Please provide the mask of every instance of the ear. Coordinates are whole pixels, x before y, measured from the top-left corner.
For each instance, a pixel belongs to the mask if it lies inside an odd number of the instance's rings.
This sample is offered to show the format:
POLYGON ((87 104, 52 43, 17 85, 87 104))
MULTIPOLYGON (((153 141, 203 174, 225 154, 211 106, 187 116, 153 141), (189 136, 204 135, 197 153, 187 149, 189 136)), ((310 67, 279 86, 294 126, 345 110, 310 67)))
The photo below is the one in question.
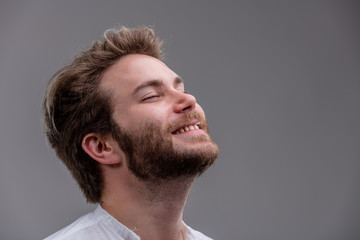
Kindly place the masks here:
POLYGON ((91 157, 95 160, 102 164, 110 165, 115 164, 121 163, 121 159, 120 154, 118 154, 120 150, 115 140, 110 136, 100 136, 100 134, 96 133, 89 133, 83 138, 82 145, 83 150, 91 157))

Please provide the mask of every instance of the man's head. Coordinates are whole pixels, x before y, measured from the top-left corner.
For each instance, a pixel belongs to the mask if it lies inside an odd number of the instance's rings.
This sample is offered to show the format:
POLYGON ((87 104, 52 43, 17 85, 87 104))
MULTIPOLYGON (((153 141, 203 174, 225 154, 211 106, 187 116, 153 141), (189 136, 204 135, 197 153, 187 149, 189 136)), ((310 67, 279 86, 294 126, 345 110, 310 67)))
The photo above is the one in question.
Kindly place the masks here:
POLYGON ((114 139, 126 157, 127 167, 141 180, 171 179, 181 176, 195 176, 200 174, 213 163, 217 155, 217 148, 208 135, 207 127, 203 112, 194 97, 184 92, 184 88, 182 80, 162 62, 161 41, 156 37, 151 29, 144 28, 127 29, 123 28, 117 31, 107 31, 103 42, 96 41, 89 49, 78 54, 71 64, 60 70, 51 81, 44 99, 43 112, 46 133, 50 143, 59 157, 69 169, 89 202, 99 202, 104 184, 101 167, 91 141, 95 136, 99 139, 105 137, 114 139), (182 133, 184 127, 201 129, 182 133))
POLYGON ((139 54, 132 54, 122 58, 105 72, 99 86, 102 91, 110 93, 113 107, 113 120, 119 128, 114 131, 117 142, 126 155, 129 169, 138 177, 144 180, 156 181, 158 179, 172 179, 183 176, 188 177, 199 175, 213 163, 217 154, 216 145, 212 142, 208 133, 207 123, 203 111, 193 96, 185 92, 183 80, 161 61, 153 57, 139 54))

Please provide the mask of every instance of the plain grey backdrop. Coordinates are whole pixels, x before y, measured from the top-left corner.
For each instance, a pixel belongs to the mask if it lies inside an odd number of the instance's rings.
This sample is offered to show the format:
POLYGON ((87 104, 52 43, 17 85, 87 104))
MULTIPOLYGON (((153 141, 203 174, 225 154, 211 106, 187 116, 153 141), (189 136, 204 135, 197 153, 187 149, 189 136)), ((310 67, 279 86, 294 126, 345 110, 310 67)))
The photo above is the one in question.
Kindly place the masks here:
POLYGON ((184 78, 187 90, 195 95, 207 114, 212 135, 220 148, 221 154, 214 167, 198 179, 190 195, 184 214, 184 220, 191 226, 216 239, 279 240, 356 240, 360 239, 360 50, 360 5, 358 1, 139 1, 89 1, 83 0, 65 1, 36 1, 0 0, 0 7, 0 155, 0 240, 41 239, 67 225, 95 206, 87 204, 75 182, 47 144, 41 126, 40 107, 46 83, 53 73, 70 61, 73 56, 95 39, 101 39, 105 29, 123 25, 130 27, 141 25, 152 26, 165 41, 166 63, 184 78))

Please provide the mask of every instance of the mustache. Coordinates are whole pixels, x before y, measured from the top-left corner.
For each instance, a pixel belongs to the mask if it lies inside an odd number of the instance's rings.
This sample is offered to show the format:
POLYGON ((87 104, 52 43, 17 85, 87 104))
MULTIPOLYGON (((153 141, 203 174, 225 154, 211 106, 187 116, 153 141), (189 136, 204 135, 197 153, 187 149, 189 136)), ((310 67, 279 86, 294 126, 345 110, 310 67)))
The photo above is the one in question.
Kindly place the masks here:
POLYGON ((200 122, 200 128, 208 132, 208 128, 206 119, 204 115, 198 112, 193 111, 188 113, 187 113, 180 118, 175 121, 171 123, 166 127, 166 131, 168 132, 172 132, 178 129, 191 121, 196 120, 199 122, 200 122))

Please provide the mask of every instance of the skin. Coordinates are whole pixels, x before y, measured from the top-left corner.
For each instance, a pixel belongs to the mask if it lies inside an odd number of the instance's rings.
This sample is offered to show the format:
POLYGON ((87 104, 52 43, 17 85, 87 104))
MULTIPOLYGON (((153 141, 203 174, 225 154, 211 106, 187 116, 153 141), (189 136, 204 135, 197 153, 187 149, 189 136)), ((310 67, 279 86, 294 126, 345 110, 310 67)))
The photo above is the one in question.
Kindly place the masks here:
MULTIPOLYGON (((193 119, 186 122, 181 121, 185 115, 194 111, 204 116, 202 108, 197 104, 194 96, 184 92, 184 85, 179 76, 158 59, 149 56, 137 54, 131 54, 122 58, 105 72, 100 83, 100 90, 112 93, 112 103, 114 107, 113 117, 116 123, 131 132, 138 131, 139 126, 147 122, 159 124, 161 128, 167 129, 171 123, 172 128, 165 133, 170 136, 176 151, 207 151, 215 147, 208 140, 210 138, 206 130, 201 129, 179 134, 173 133, 176 129, 197 121, 197 119, 193 119), (158 84, 148 84, 154 81, 158 84), (145 86, 134 92, 140 86, 145 86)), ((183 239, 182 233, 185 229, 182 223, 182 215, 188 194, 196 177, 187 177, 170 180, 160 180, 155 183, 139 180, 128 168, 126 162, 126 155, 111 136, 100 136, 95 133, 90 133, 83 138, 82 147, 91 157, 100 163, 103 172, 104 182, 101 206, 114 217, 145 240, 155 239, 160 240, 176 240, 183 239)))

